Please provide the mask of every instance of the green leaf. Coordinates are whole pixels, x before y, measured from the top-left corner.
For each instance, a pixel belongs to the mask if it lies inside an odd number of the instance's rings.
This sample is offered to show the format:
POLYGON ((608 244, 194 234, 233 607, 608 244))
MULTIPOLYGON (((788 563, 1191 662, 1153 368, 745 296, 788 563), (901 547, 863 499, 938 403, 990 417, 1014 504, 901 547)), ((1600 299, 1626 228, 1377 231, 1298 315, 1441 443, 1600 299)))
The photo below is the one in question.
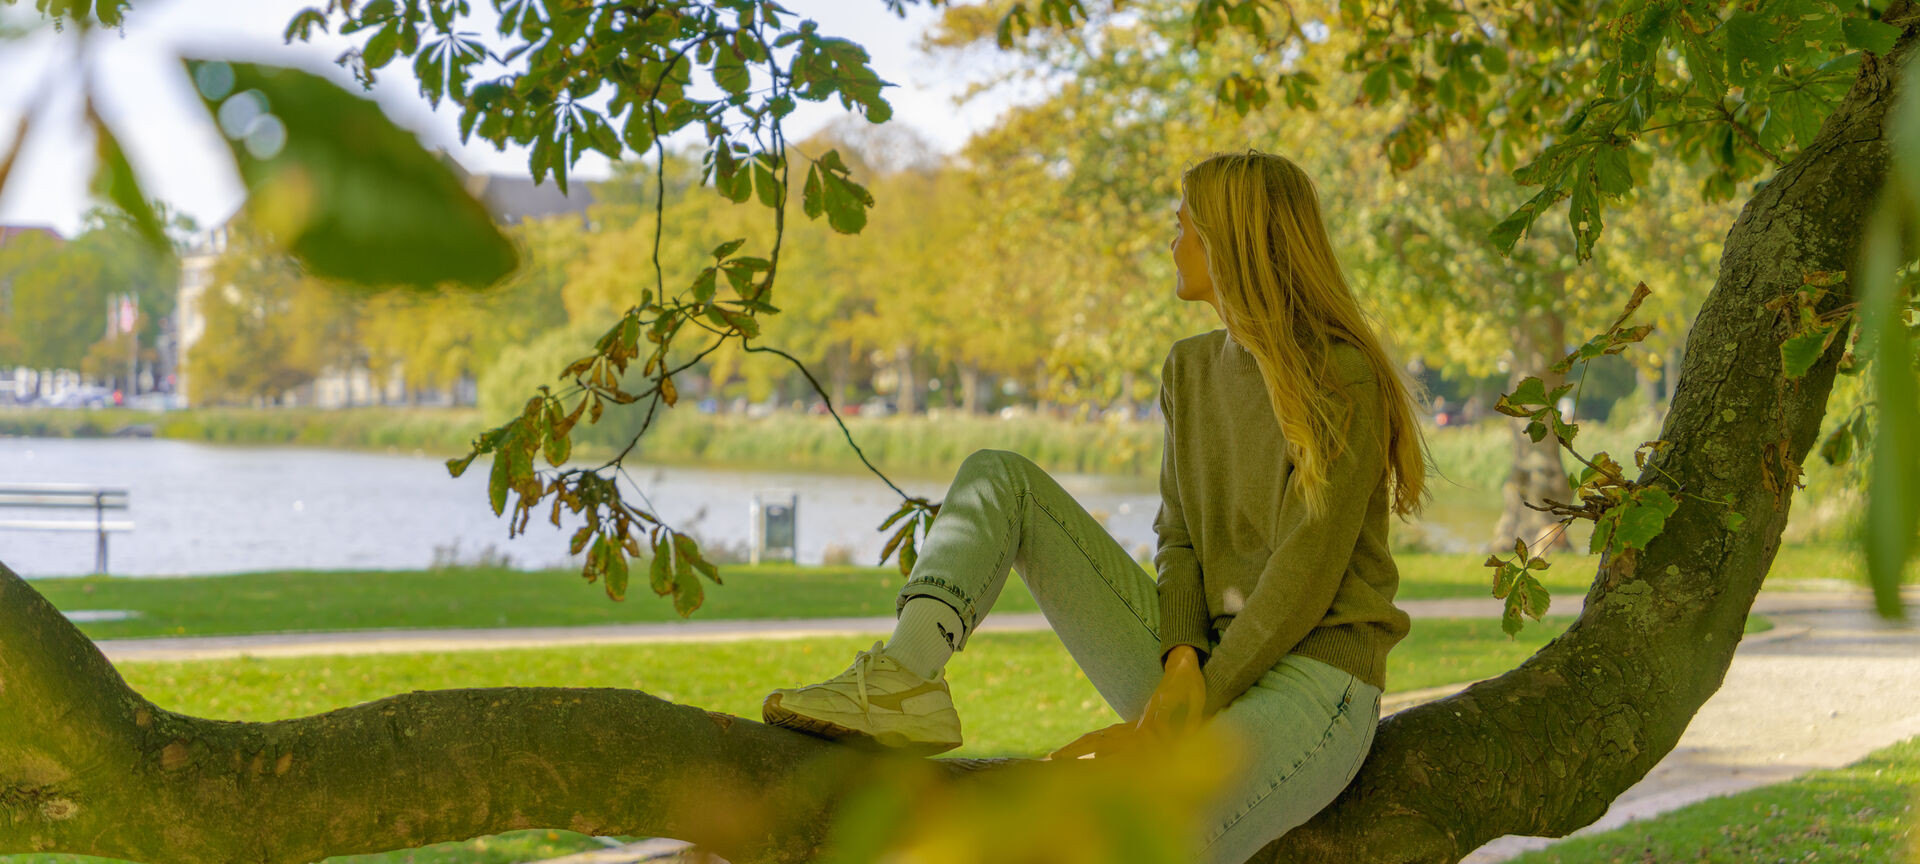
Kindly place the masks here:
POLYGON ((1593 165, 1595 179, 1601 192, 1620 196, 1630 191, 1633 185, 1626 148, 1602 145, 1596 148, 1593 165))
POLYGON ((133 171, 115 137, 95 112, 89 99, 86 108, 86 114, 95 134, 96 146, 96 162, 92 190, 95 195, 103 197, 128 216, 145 242, 155 250, 170 256, 173 251, 171 242, 167 237, 157 214, 143 192, 133 171))
POLYGON ((653 548, 653 556, 650 566, 650 576, 651 588, 657 595, 664 596, 672 592, 670 541, 668 537, 662 536, 657 539, 653 548))
MULTIPOLYGON (((704 588, 694 574, 687 559, 681 556, 675 563, 676 572, 673 588, 675 610, 683 618, 688 617, 703 604, 704 588)), ((682 535, 675 534, 676 543, 682 535)))
POLYGON ((1617 534, 1626 549, 1645 549, 1652 540, 1660 534, 1666 520, 1677 508, 1678 501, 1660 487, 1648 487, 1638 490, 1618 505, 1621 509, 1617 534))
POLYGON ((1852 49, 1869 51, 1877 55, 1884 55, 1890 52, 1896 40, 1902 31, 1899 27, 1882 21, 1877 21, 1855 16, 1847 16, 1842 19, 1841 26, 1847 46, 1852 49))
POLYGON ((1481 46, 1479 56, 1482 65, 1489 74, 1498 75, 1505 74, 1509 67, 1507 53, 1498 46, 1488 43, 1481 46))
POLYGON ((461 476, 478 455, 478 451, 469 453, 466 457, 451 458, 445 461, 451 477, 457 478, 461 476))
MULTIPOLYGON (((253 89, 264 96, 267 110, 285 130, 284 143, 275 148, 274 135, 253 135, 228 141, 249 194, 245 207, 258 224, 288 247, 312 275, 350 285, 431 288, 450 282, 477 288, 495 284, 518 266, 516 249, 444 161, 427 152, 414 135, 391 122, 374 102, 349 93, 325 78, 295 69, 231 61, 237 95, 253 89)), ((186 60, 190 76, 207 60, 186 60)), ((202 98, 210 113, 219 106, 202 98)))
POLYGON ((1726 78, 1733 86, 1750 87, 1771 74, 1778 62, 1779 46, 1767 21, 1754 12, 1736 10, 1726 22, 1726 78))
POLYGON ((884 531, 902 517, 914 511, 913 501, 904 503, 875 530, 884 531))
POLYGON ((817 162, 809 165, 808 175, 803 190, 803 212, 811 219, 817 219, 824 211, 824 196, 823 185, 820 178, 821 174, 820 167, 817 162))
POLYGON ((780 183, 775 175, 760 161, 756 160, 753 164, 753 172, 755 188, 758 194, 759 201, 764 205, 771 208, 778 207, 781 193, 780 183))
POLYGON ((834 230, 844 234, 857 234, 864 228, 867 218, 867 209, 875 204, 872 195, 862 186, 842 176, 829 173, 822 176, 825 190, 825 205, 830 225, 834 230))
POLYGON ((328 32, 327 17, 323 10, 309 6, 296 14, 289 22, 283 33, 283 44, 289 44, 297 38, 304 42, 310 39, 312 28, 318 26, 322 33, 328 32))
POLYGON ((716 267, 705 267, 692 283, 692 290, 695 301, 699 303, 705 303, 711 300, 716 292, 716 267))
POLYGON ((1590 554, 1601 554, 1607 547, 1619 522, 1620 509, 1615 507, 1602 514, 1597 520, 1590 539, 1589 550, 1590 554))
POLYGON ((510 483, 510 457, 505 453, 497 453, 493 459, 489 481, 489 500, 496 517, 503 514, 506 501, 506 496, 510 483))
POLYGON ((919 524, 917 519, 910 526, 900 550, 899 564, 902 576, 910 576, 917 560, 915 527, 919 524))
POLYGON ((716 83, 733 96, 745 95, 750 86, 750 76, 743 59, 730 47, 723 47, 718 50, 711 72, 716 83))
POLYGON ((1842 423, 1831 432, 1819 447, 1819 455, 1830 465, 1838 466, 1845 464, 1852 456, 1856 444, 1851 423, 1842 423))
MULTIPOLYGON (((1916 381, 1911 351, 1913 342, 1901 317, 1905 292, 1894 276, 1903 257, 1896 213, 1891 207, 1882 207, 1870 222, 1863 244, 1860 304, 1862 351, 1872 358, 1872 379, 1879 424, 1874 433, 1869 467, 1862 543, 1868 576, 1874 590, 1877 611, 1887 621, 1905 617, 1904 604, 1898 590, 1901 576, 1916 551, 1916 535, 1920 535, 1920 381, 1916 381)), ((1909 72, 1905 79, 1911 83, 1919 73, 1909 72)))
POLYGON ((1541 619, 1548 610, 1550 603, 1550 593, 1536 578, 1524 574, 1520 577, 1523 612, 1536 620, 1541 619))
POLYGON ((550 465, 557 468, 562 466, 570 455, 570 437, 563 434, 551 434, 544 440, 544 455, 550 465))
POLYGON ((608 543, 606 555, 606 590, 610 598, 617 601, 623 600, 628 587, 629 577, 629 568, 624 552, 617 543, 608 543))
POLYGON ((1503 610, 1501 623, 1503 632, 1512 637, 1517 635, 1523 627, 1522 612, 1522 606, 1520 594, 1518 592, 1508 595, 1503 610))
POLYGON ((744 244, 746 238, 739 238, 724 243, 715 248, 712 253, 714 258, 719 259, 723 259, 737 250, 744 244))
POLYGON ((1598 195, 1598 190, 1589 172, 1576 169, 1572 182, 1572 195, 1568 219, 1576 240, 1576 259, 1584 261, 1591 259, 1593 247, 1602 230, 1601 204, 1598 195))
POLYGON ((362 51, 362 58, 367 67, 371 69, 383 68, 393 58, 400 45, 399 21, 396 19, 386 25, 369 40, 362 51))
POLYGON ((1781 344, 1780 348, 1785 375, 1790 378, 1800 378, 1806 375, 1828 345, 1828 339, 1837 325, 1830 325, 1819 329, 1790 338, 1781 344))
POLYGON ((1518 209, 1503 219, 1489 231, 1488 239, 1503 256, 1510 254, 1517 242, 1541 212, 1566 195, 1565 191, 1555 182, 1532 197, 1518 209))
POLYGON ((1719 102, 1727 90, 1724 59, 1708 45, 1706 34, 1694 34, 1683 27, 1678 29, 1681 35, 1680 44, 1689 74, 1698 87, 1701 95, 1715 103, 1719 102))

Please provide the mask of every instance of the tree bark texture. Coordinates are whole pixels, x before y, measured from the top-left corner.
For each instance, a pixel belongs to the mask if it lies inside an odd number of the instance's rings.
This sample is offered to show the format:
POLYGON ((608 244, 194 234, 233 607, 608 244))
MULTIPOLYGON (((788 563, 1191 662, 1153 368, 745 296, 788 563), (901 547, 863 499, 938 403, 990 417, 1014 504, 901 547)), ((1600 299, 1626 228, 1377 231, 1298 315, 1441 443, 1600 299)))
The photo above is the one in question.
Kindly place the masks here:
MULTIPOLYGON (((93 644, 23 581, 0 566, 0 852, 67 852, 155 862, 298 862, 534 827, 679 838, 699 843, 737 864, 813 860, 838 802, 902 755, 850 747, 623 689, 511 688, 415 692, 301 719, 264 723, 217 722, 164 711, 129 689, 93 644)), ((1908 29, 1889 58, 1866 58, 1855 84, 1814 143, 1764 185, 1731 228, 1718 281, 1689 333, 1681 378, 1660 437, 1671 442, 1642 477, 1686 497, 1648 549, 1603 556, 1577 622, 1516 669, 1451 696, 1385 717, 1360 774, 1331 806, 1254 856, 1260 862, 1453 862, 1501 834, 1561 836, 1589 824, 1669 752, 1701 704, 1719 688, 1785 524, 1799 465, 1815 441, 1846 332, 1800 381, 1784 379, 1778 356, 1785 323, 1762 305, 1795 289, 1805 271, 1852 269, 1863 222, 1888 166, 1882 127, 1902 59, 1913 49, 1914 4, 1898 0, 1887 17, 1908 29), (1739 531, 1725 528, 1723 499, 1747 517, 1739 531)), ((941 760, 949 779, 1087 770, 1075 761, 941 760)), ((1844 289, 1823 301, 1823 311, 1850 301, 1844 289)))

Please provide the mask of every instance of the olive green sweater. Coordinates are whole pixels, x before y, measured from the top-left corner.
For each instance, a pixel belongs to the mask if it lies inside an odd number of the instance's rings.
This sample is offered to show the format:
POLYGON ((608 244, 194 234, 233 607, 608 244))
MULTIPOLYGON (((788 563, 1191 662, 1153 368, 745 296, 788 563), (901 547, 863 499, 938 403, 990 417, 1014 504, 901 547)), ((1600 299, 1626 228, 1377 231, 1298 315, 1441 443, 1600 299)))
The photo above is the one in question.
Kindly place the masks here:
POLYGON ((1390 648, 1409 632, 1410 618, 1392 604, 1399 576, 1386 541, 1389 497, 1384 393, 1358 347, 1338 341, 1332 355, 1340 388, 1328 391, 1328 399, 1355 400, 1345 451, 1330 463, 1328 509, 1319 519, 1306 519, 1303 501, 1287 489, 1291 468, 1280 427, 1253 355, 1219 329, 1176 341, 1163 364, 1160 398, 1165 425, 1160 508, 1155 519, 1162 662, 1174 645, 1189 644, 1199 652, 1207 693, 1204 716, 1229 704, 1290 652, 1322 660, 1384 690, 1384 660, 1390 648), (1210 629, 1220 632, 1218 649, 1208 656, 1210 629))

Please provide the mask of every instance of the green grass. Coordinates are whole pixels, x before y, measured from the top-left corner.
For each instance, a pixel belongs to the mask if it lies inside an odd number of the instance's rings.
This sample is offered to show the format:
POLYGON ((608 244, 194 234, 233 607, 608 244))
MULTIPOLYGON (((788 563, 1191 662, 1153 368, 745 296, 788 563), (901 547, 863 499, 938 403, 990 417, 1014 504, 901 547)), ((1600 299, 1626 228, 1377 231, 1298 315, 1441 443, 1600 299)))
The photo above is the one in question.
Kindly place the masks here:
MULTIPOLYGON (((490 567, 415 571, 301 571, 172 579, 94 578, 36 580, 31 584, 63 610, 116 609, 140 611, 143 617, 124 621, 84 623, 80 628, 93 638, 355 629, 560 626, 680 620, 670 603, 642 587, 619 602, 610 601, 599 584, 588 585, 573 571, 521 572, 490 567)), ((705 604, 693 614, 696 620, 892 615, 894 599, 903 581, 896 569, 848 567, 794 567, 788 564, 722 565, 723 585, 706 584, 705 604)), ((1023 584, 1008 584, 996 608, 1027 612, 1036 608, 1023 584)))
POLYGON ((1512 864, 1638 864, 1642 862, 1689 862, 1737 864, 1752 862, 1820 862, 1824 864, 1895 864, 1920 860, 1920 738, 1911 738, 1877 751, 1843 768, 1814 771, 1791 781, 1706 800, 1610 831, 1568 839, 1549 848, 1514 858, 1512 864))
MULTIPOLYGON (((141 616, 130 620, 82 623, 81 629, 95 639, 392 628, 450 628, 590 625, 680 620, 666 600, 643 590, 615 603, 572 571, 524 572, 487 567, 413 571, 295 571, 169 579, 94 577, 35 580, 32 585, 62 610, 136 610, 141 616)), ((722 564, 723 585, 707 585, 705 604, 693 616, 698 620, 889 616, 903 580, 896 567, 820 566, 722 564)), ((1398 600, 1490 596, 1483 555, 1396 554, 1401 577, 1398 600)), ((1815 550, 1781 549, 1780 561, 1793 561, 1794 572, 1849 579, 1848 562, 1815 550)), ((1583 557, 1569 557, 1540 575, 1554 593, 1584 593, 1592 574, 1583 557)), ((1038 609, 1023 580, 1011 572, 994 610, 1030 613, 1038 609)))
MULTIPOLYGON (((525 830, 379 854, 340 856, 324 860, 336 864, 518 864, 549 859, 587 850, 604 848, 604 844, 588 836, 569 831, 547 830, 525 830)), ((113 860, 89 856, 49 855, 22 855, 18 856, 0 856, 0 864, 106 864, 113 860)))

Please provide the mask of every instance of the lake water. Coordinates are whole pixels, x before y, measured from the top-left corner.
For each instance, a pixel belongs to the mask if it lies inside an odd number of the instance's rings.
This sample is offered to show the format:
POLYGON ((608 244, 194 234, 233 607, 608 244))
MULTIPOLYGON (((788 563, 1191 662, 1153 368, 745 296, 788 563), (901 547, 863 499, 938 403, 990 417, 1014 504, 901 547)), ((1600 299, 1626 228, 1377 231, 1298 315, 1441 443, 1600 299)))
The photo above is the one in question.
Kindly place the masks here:
MULTIPOLYGON (((521 569, 579 566, 567 556, 566 541, 583 520, 563 508, 561 529, 546 521, 547 506, 538 507, 525 535, 509 540, 506 518, 494 516, 486 499, 487 464, 478 461, 459 479, 448 477, 442 456, 368 453, 307 448, 222 446, 154 439, 58 439, 0 438, 0 483, 65 481, 129 489, 130 511, 109 511, 108 519, 131 520, 134 531, 110 534, 109 571, 115 575, 164 576, 288 569, 407 569, 427 567, 450 547, 464 561, 491 547, 521 569)), ((798 561, 819 564, 829 544, 850 547, 855 564, 875 564, 888 535, 874 530, 902 500, 876 476, 723 471, 631 463, 627 468, 657 515, 677 530, 693 530, 705 543, 732 546, 749 541, 750 503, 756 492, 797 492, 798 561)), ((1151 525, 1159 500, 1154 478, 1059 474, 1055 478, 1091 512, 1106 514, 1108 530, 1138 556, 1155 541, 1151 525)), ((93 533, 0 530, 0 561, 26 577, 83 574, 94 567, 93 533)), ((888 476, 908 494, 941 501, 951 480, 888 476)), ((0 519, 91 519, 91 511, 5 508, 0 519)), ((621 481, 628 501, 645 506, 628 483, 621 481)))

